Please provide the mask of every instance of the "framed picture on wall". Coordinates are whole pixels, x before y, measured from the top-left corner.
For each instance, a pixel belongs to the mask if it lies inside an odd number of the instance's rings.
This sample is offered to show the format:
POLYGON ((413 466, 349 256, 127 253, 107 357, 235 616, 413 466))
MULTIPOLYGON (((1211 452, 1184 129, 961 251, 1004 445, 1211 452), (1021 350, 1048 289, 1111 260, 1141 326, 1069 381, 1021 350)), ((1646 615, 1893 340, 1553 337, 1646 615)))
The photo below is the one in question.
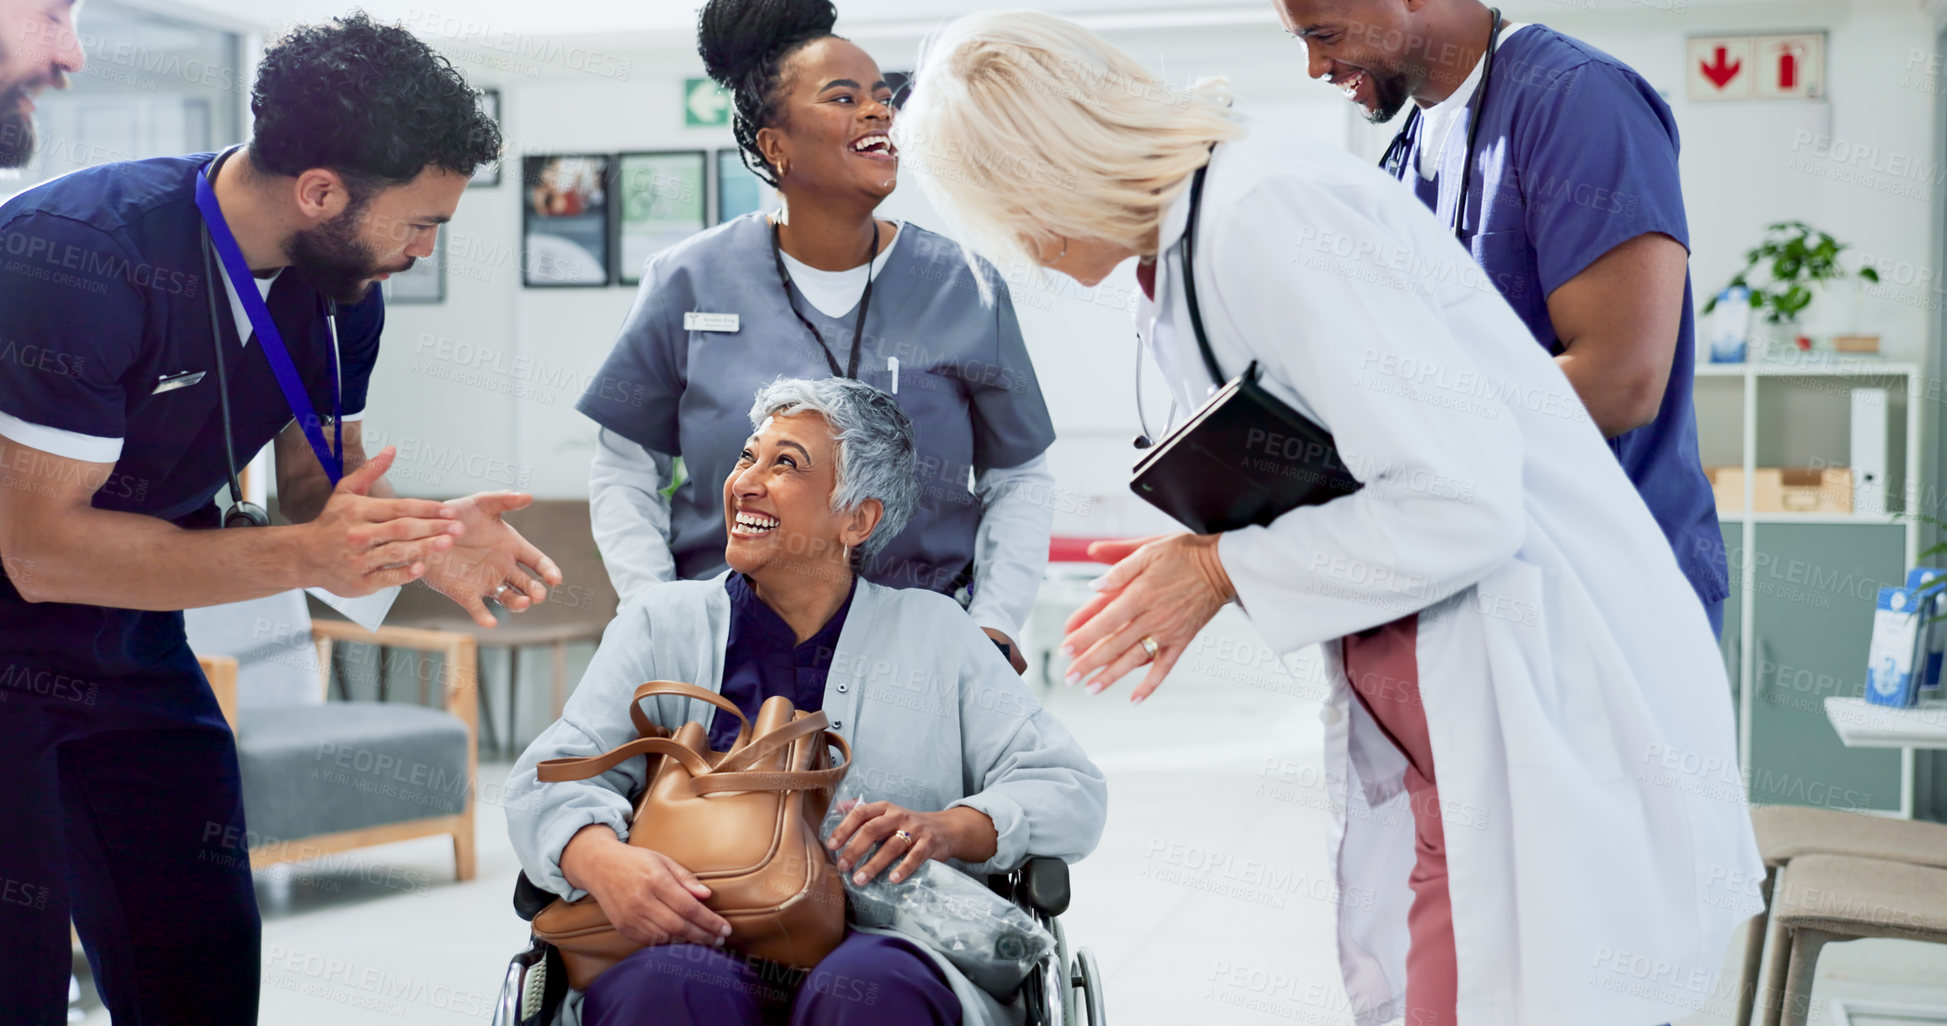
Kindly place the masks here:
MULTIPOLYGON (((500 161, 496 161, 476 168, 468 183, 468 188, 497 186, 501 184, 502 167, 500 161)), ((498 127, 503 125, 501 113, 501 95, 498 89, 488 88, 483 90, 478 100, 479 108, 498 127)))
POLYGON ((717 223, 722 223, 755 211, 774 212, 780 208, 781 204, 775 190, 752 173, 743 163, 741 150, 736 148, 716 150, 717 178, 717 223))
POLYGON ((436 237, 434 251, 430 257, 416 260, 408 270, 393 274, 383 282, 386 304, 438 304, 445 300, 445 266, 444 253, 447 231, 441 230, 436 237))
POLYGON ((523 211, 523 284, 528 287, 603 286, 609 284, 610 225, 609 204, 613 189, 613 158, 606 154, 528 156, 523 159, 523 186, 521 196, 523 211))
POLYGON ((616 185, 616 225, 617 280, 624 285, 639 285, 642 268, 654 254, 708 227, 707 184, 709 153, 700 150, 621 153, 618 158, 616 185))

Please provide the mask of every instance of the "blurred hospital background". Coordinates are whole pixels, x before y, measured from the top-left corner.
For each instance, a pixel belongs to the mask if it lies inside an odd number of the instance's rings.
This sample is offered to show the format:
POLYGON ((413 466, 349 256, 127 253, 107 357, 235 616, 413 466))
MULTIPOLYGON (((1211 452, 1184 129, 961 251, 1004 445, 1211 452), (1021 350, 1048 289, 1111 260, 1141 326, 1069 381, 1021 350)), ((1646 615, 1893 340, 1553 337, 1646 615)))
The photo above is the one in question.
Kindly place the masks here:
MULTIPOLYGON (((268 788, 329 763, 305 728, 320 703, 421 704, 464 725, 478 750, 467 815, 433 802, 420 822, 307 825, 305 809, 271 827, 257 880, 265 917, 263 1021, 280 1025, 487 1022, 508 956, 527 939, 507 900, 516 869, 497 802, 508 762, 561 708, 615 603, 587 527, 588 470, 595 426, 573 407, 616 339, 642 259, 672 239, 769 202, 736 158, 727 98, 705 79, 696 53, 694 0, 364 0, 365 10, 420 34, 489 94, 508 143, 502 166, 478 175, 428 265, 395 281, 365 428, 367 447, 398 446, 393 482, 405 494, 440 498, 503 486, 531 490, 541 502, 517 523, 569 573, 551 602, 493 634, 469 630, 440 604, 403 602, 393 622, 425 631, 378 647, 298 604, 248 621, 203 625, 235 654, 246 785, 268 788), (443 682, 473 659, 478 693, 445 704, 443 682)), ((1734 588, 1722 648, 1738 704, 1741 763, 1724 774, 1758 801, 1947 822, 1947 715, 1870 716, 1862 701, 1876 588, 1898 582, 1940 535, 1924 513, 1939 508, 1943 209, 1947 2, 1917 0, 1508 0, 1507 17, 1549 25, 1612 53, 1643 74, 1676 112, 1698 304, 1726 285, 1774 222, 1802 222, 1843 242, 1841 278, 1823 284, 1796 326, 1751 325, 1742 361, 1698 365, 1696 399, 1703 462, 1717 484, 1734 588), (1753 81, 1715 92, 1732 61, 1753 81)), ((1128 267, 1093 289, 1003 266, 1055 426, 1054 559, 1026 635, 1030 677, 1111 777, 1110 825, 1097 854, 1075 868, 1068 937, 1094 951, 1115 1024, 1348 1023, 1332 935, 1339 895, 1327 871, 1318 717, 1324 685, 1316 652, 1279 659, 1231 609, 1212 625, 1154 700, 1131 709, 1122 688, 1092 699, 1060 685, 1059 628, 1100 568, 1081 560, 1087 539, 1154 534, 1171 524, 1127 490, 1136 420, 1133 275, 1128 267)), ((100 162, 220 148, 246 139, 254 55, 285 26, 346 11, 325 0, 89 0, 79 18, 88 64, 69 92, 44 95, 37 163, 0 181, 0 195, 100 162)), ((1267 0, 1037 0, 1132 51, 1172 83, 1225 75, 1245 110, 1376 160, 1396 127, 1367 125, 1336 90, 1306 78, 1304 48, 1281 29, 1267 0)), ((1865 939, 1831 948, 1819 962, 1814 1020, 1868 1024, 1947 1022, 1947 946, 1865 939)), ((908 70, 926 33, 975 0, 841 0, 839 29, 890 71, 908 70)), ((1731 950, 1722 977, 1696 986, 1694 1026, 1732 1021, 1743 952, 1731 950)), ((880 214, 944 230, 910 174, 880 214)), ((106 1022, 77 949, 77 1021, 106 1022)), ((385 786, 428 786, 356 765, 326 767, 385 786)), ((1698 357, 1708 362, 1714 321, 1699 317, 1698 357)), ((1169 405, 1152 369, 1151 417, 1169 405)))

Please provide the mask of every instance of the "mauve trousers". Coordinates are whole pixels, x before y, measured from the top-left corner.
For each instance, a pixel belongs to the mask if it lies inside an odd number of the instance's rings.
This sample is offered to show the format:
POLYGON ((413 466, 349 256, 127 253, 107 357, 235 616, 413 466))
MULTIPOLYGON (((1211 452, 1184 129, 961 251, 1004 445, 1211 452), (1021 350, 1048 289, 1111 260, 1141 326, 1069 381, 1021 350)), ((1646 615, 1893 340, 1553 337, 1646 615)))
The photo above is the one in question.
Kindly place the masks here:
POLYGON ((1358 699, 1409 762, 1404 779, 1414 817, 1416 860, 1408 881, 1414 895, 1407 915, 1410 936, 1403 1026, 1454 1026, 1457 1018, 1457 966, 1442 819, 1426 719, 1420 696, 1416 651, 1417 613, 1343 639, 1343 667, 1358 699))
POLYGON ((699 945, 683 944, 644 948, 604 972, 587 989, 582 1013, 585 1026, 823 1026, 959 1026, 962 1007, 934 961, 909 942, 881 935, 852 932, 809 973, 699 945))

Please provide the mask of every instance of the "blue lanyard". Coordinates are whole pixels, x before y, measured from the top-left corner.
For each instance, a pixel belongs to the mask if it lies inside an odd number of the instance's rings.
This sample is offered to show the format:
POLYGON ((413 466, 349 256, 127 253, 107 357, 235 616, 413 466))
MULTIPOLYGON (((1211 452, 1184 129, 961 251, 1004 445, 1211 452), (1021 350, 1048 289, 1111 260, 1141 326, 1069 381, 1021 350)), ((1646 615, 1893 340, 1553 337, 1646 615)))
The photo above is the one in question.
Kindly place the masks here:
MULTIPOLYGON (((217 202, 206 167, 196 175, 196 203, 208 227, 210 237, 225 272, 243 307, 289 406, 334 488, 343 475, 342 408, 339 382, 335 370, 332 378, 333 442, 327 448, 318 417, 290 355, 217 202)), ((334 362, 337 358, 334 318, 333 330, 334 362)), ((227 382, 219 382, 219 388, 227 388, 227 382)))

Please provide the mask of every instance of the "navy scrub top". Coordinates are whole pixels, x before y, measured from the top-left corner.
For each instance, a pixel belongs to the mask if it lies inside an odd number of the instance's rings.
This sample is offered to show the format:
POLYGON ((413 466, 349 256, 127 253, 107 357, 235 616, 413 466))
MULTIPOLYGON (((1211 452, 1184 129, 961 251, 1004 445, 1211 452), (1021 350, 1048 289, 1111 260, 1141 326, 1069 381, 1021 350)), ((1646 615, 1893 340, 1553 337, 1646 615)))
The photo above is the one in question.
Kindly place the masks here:
MULTIPOLYGON (((689 476, 672 497, 671 546, 681 578, 712 576, 724 566, 722 486, 751 432, 749 413, 758 388, 780 377, 820 379, 832 376, 826 356, 788 307, 772 254, 768 218, 755 212, 687 239, 650 259, 621 337, 576 407, 603 427, 652 451, 683 457, 689 476), (685 313, 737 313, 737 332, 685 330, 685 313)), ((980 264, 995 297, 986 304, 958 244, 907 222, 876 278, 860 350, 859 379, 893 392, 890 359, 899 362, 897 401, 916 426, 920 505, 907 525, 862 571, 875 584, 953 592, 970 581, 981 509, 969 486, 971 472, 1018 466, 1042 454, 1055 436, 1005 285, 989 264, 980 264)), ((857 308, 832 319, 813 306, 793 285, 794 301, 842 368, 848 362, 857 308)))
MULTIPOLYGON (((1548 313, 1546 297, 1615 246, 1644 233, 1663 233, 1690 247, 1678 166, 1679 134, 1669 107, 1635 71, 1606 53, 1536 23, 1507 38, 1495 53, 1466 206, 1464 241, 1496 287, 1552 356, 1564 351, 1548 313)), ((1607 441, 1665 534, 1687 578, 1706 606, 1728 597, 1726 556, 1710 484, 1701 467, 1693 407, 1694 326, 1691 288, 1687 273, 1680 327, 1669 379, 1655 420, 1607 441)), ((1419 177, 1419 130, 1425 120, 1416 118, 1403 171, 1424 203, 1445 223, 1451 223, 1466 149, 1469 114, 1454 121, 1432 181, 1419 177)))
MULTIPOLYGON (((216 156, 208 153, 107 164, 71 173, 22 193, 0 207, 0 414, 40 427, 122 441, 113 473, 91 500, 95 508, 154 516, 193 530, 219 527, 215 493, 227 482, 208 292, 213 286, 224 343, 232 422, 231 445, 241 465, 294 419, 259 344, 240 345, 222 283, 205 278, 199 213, 194 204, 194 176, 216 156), (160 380, 202 372, 194 385, 155 393, 160 380)), ((0 572, 0 654, 33 655, 100 675, 133 674, 182 657, 182 615, 58 603, 28 604, 0 572)), ((318 413, 331 412, 331 343, 323 298, 289 268, 275 279, 267 304, 318 413)), ((339 306, 344 413, 362 412, 384 318, 381 291, 374 287, 360 304, 339 306)), ((33 458, 17 446, 10 449, 14 462, 33 458)), ((21 563, 8 562, 8 572, 32 572, 21 563)))
MULTIPOLYGON (((761 600, 744 574, 726 574, 725 587, 730 600, 731 616, 725 648, 720 695, 734 702, 753 724, 764 702, 778 694, 790 698, 796 709, 806 712, 820 711, 830 668, 856 589, 857 579, 854 575, 845 600, 829 620, 812 636, 800 644, 788 622, 761 600)), ((736 718, 717 709, 709 727, 709 743, 714 751, 730 751, 740 725, 736 718)))

